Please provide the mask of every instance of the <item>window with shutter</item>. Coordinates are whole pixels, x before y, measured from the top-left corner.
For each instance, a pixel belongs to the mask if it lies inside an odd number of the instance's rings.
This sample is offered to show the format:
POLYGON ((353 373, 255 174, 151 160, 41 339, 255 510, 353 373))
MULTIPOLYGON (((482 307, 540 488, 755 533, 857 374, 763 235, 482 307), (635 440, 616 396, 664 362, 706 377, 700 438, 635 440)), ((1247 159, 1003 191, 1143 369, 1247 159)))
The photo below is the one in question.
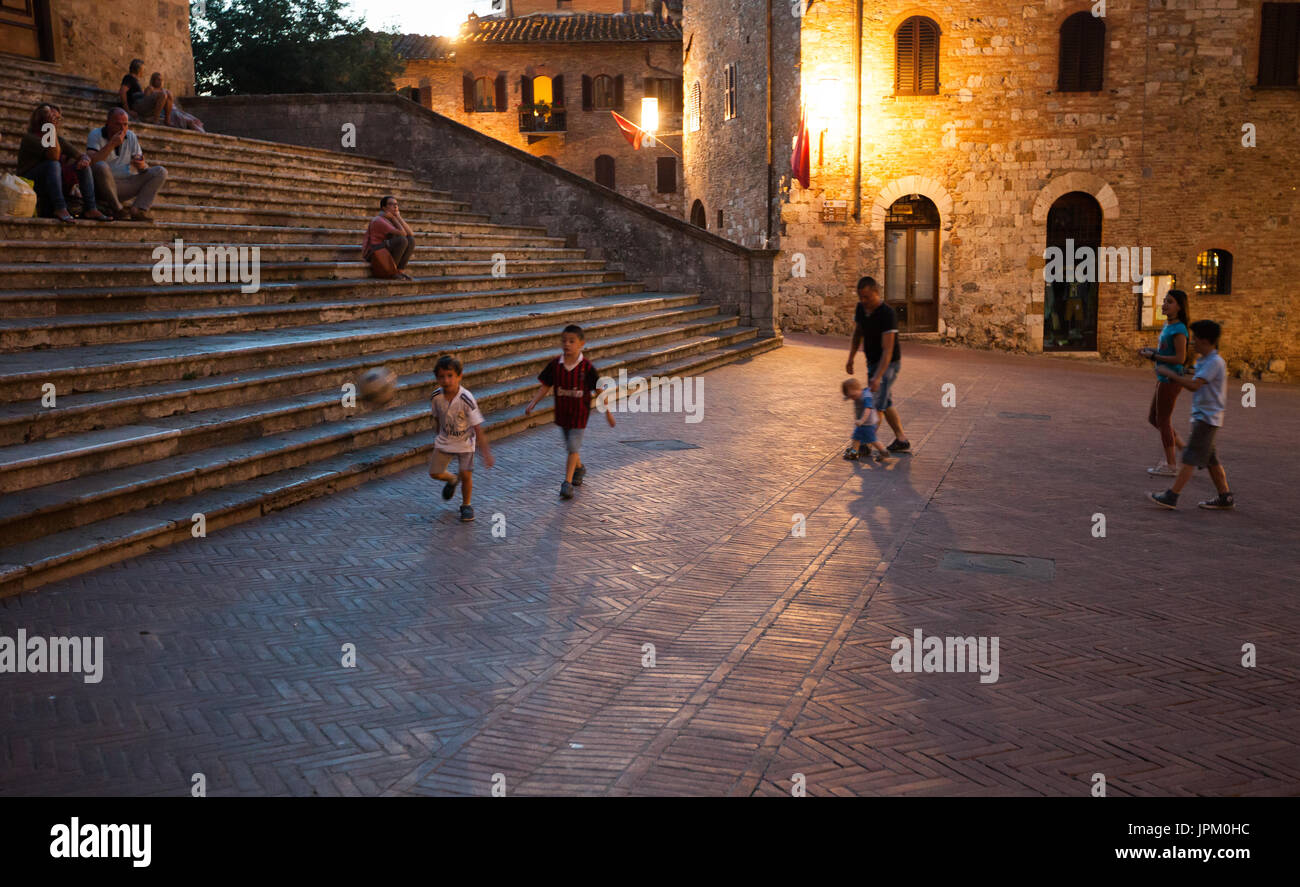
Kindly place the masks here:
POLYGON ((476 89, 474 77, 466 73, 463 77, 463 110, 467 113, 473 113, 476 109, 476 89))
POLYGON ((1058 92, 1100 91, 1103 87, 1105 40, 1106 30, 1104 21, 1090 12, 1079 12, 1069 17, 1061 26, 1058 81, 1058 92))
POLYGON ((672 157, 657 158, 657 193, 675 193, 677 189, 677 174, 676 159, 672 157))
POLYGON ((598 184, 611 189, 615 189, 615 162, 613 157, 608 155, 599 155, 595 160, 595 179, 598 184))
POLYGON ((696 132, 700 130, 702 118, 702 93, 700 81, 696 80, 692 86, 687 111, 687 129, 691 132, 696 132))
POLYGON ((735 119, 738 115, 737 97, 738 91, 738 64, 732 63, 726 66, 724 70, 724 120, 735 119))
POLYGON ((895 92, 899 95, 938 95, 939 73, 939 29, 935 22, 923 16, 914 16, 904 21, 896 33, 896 79, 895 92))
POLYGON ((1231 293, 1232 254, 1226 250, 1211 249, 1199 253, 1197 257, 1198 281, 1195 288, 1197 295, 1226 295, 1231 293))
POLYGON ((495 102, 496 96, 496 89, 493 81, 484 77, 474 81, 474 110, 478 112, 491 112, 496 110, 495 102))
POLYGON ((1259 58, 1259 68, 1257 84, 1264 87, 1293 87, 1300 84, 1300 3, 1278 3, 1266 2, 1262 4, 1259 58))
POLYGON ((611 110, 616 109, 615 80, 607 75, 599 75, 591 79, 591 107, 596 110, 611 110))

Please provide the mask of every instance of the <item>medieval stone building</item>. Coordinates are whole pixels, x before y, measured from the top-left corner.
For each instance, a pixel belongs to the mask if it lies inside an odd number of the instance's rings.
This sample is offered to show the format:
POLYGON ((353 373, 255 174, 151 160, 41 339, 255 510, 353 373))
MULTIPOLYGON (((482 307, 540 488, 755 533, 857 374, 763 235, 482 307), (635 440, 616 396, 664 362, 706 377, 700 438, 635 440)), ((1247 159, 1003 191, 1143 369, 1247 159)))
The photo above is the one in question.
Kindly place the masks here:
POLYGON ((1296 375, 1297 226, 1300 222, 1300 92, 1297 88, 1300 3, 1048 0, 1036 4, 962 0, 931 6, 903 0, 711 0, 686 4, 684 22, 685 198, 690 212, 720 234, 749 246, 780 246, 776 283, 783 329, 843 333, 850 329, 855 280, 863 273, 878 277, 906 330, 972 346, 1086 353, 1127 360, 1160 326, 1159 293, 1173 285, 1190 293, 1193 317, 1214 318, 1224 325, 1223 353, 1237 373, 1274 378, 1296 375), (791 151, 806 107, 811 171, 809 188, 791 182, 791 151), (1043 266, 1068 245, 1081 264, 1043 266))
POLYGON ((395 82, 399 89, 424 106, 628 196, 681 217, 683 213, 680 160, 682 107, 680 3, 615 0, 572 0, 560 3, 538 0, 502 0, 500 14, 470 19, 453 38, 402 35, 395 45, 406 66, 395 82), (643 98, 657 99, 659 144, 636 150, 624 137, 610 112, 614 111, 642 126, 643 98))

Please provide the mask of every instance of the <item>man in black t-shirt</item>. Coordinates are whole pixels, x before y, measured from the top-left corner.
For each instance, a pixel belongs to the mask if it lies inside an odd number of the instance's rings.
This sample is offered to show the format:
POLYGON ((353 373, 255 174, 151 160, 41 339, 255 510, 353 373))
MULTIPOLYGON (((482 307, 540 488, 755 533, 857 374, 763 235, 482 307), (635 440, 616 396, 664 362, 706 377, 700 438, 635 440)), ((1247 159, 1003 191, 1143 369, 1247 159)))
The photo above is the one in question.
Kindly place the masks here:
POLYGON ((174 101, 170 92, 166 90, 158 90, 146 95, 138 79, 143 70, 143 59, 133 59, 129 66, 129 73, 123 77, 118 94, 120 106, 125 110, 137 114, 144 123, 165 123, 169 121, 174 101))
POLYGON ((878 284, 872 276, 860 278, 857 288, 859 300, 855 313, 855 328, 846 371, 854 375, 855 356, 861 344, 866 355, 868 368, 868 386, 873 394, 876 408, 881 411, 895 435, 895 441, 889 445, 888 450, 897 453, 910 451, 910 443, 903 430, 899 415, 892 403, 891 390, 899 372, 900 356, 897 321, 894 310, 884 302, 878 284))

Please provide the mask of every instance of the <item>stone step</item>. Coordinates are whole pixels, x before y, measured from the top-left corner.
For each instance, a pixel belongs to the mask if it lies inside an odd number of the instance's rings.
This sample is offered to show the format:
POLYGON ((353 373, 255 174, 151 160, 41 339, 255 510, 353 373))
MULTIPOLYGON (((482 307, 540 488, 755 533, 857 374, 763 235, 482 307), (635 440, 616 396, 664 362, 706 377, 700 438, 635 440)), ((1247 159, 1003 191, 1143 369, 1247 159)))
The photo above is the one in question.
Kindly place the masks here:
MULTIPOLYGON (((234 244, 264 241, 293 242, 305 241, 355 245, 358 249, 364 237, 364 226, 342 227, 326 225, 319 227, 284 226, 258 224, 221 224, 181 220, 158 220, 151 222, 80 223, 69 225, 50 219, 6 219, 0 216, 0 241, 39 241, 60 247, 63 243, 80 241, 149 243, 151 247, 171 242, 178 237, 185 240, 221 241, 234 244)), ((455 220, 423 222, 411 225, 421 242, 466 243, 486 246, 509 243, 564 246, 565 238, 551 237, 543 228, 455 220)))
MULTIPOLYGON (((68 304, 86 305, 99 295, 104 306, 93 310, 124 311, 112 290, 118 288, 160 286, 162 298, 177 276, 174 259, 169 258, 162 263, 162 279, 156 278, 155 263, 111 264, 32 263, 0 264, 0 279, 7 289, 0 291, 0 305, 13 310, 7 316, 41 316, 62 312, 68 304), (43 286, 60 298, 74 291, 78 296, 57 306, 57 311, 46 310, 47 293, 35 290, 43 286)), ((360 247, 354 247, 349 261, 273 261, 259 253, 256 262, 259 283, 292 281, 355 280, 372 279, 370 264, 359 259, 360 247)), ((494 261, 489 257, 445 260, 434 256, 412 258, 405 271, 419 281, 457 277, 493 279, 494 261)), ((604 261, 581 258, 519 258, 507 261, 498 282, 539 273, 595 272, 604 270, 604 261)), ((210 276, 215 280, 238 279, 246 283, 252 282, 254 255, 250 248, 216 244, 216 249, 245 250, 242 260, 239 255, 213 260, 230 264, 214 265, 210 276)), ((201 263, 194 268, 197 276, 209 275, 201 263)), ((182 265, 180 276, 182 283, 187 274, 182 265)))
MULTIPOLYGON (((367 226, 373 215, 357 213, 330 213, 286 206, 222 206, 175 203, 164 187, 159 195, 160 201, 150 208, 150 214, 161 226, 179 222, 211 223, 224 225, 300 226, 305 225, 334 228, 349 227, 353 229, 358 242, 363 238, 367 226)), ((490 217, 486 214, 459 212, 432 212, 413 214, 407 218, 408 223, 417 231, 428 226, 441 224, 460 226, 471 224, 491 226, 490 217)), ((68 231, 121 224, 117 222, 96 222, 80 220, 65 226, 68 231)))
MULTIPOLYGON (((218 335, 160 341, 109 342, 94 346, 0 353, 0 402, 39 401, 47 383, 60 395, 131 387, 351 356, 364 355, 462 337, 471 332, 482 335, 547 326, 565 317, 575 323, 697 303, 697 295, 638 292, 531 304, 526 314, 515 304, 499 307, 373 320, 328 323, 270 332, 218 335)), ((545 294, 529 293, 534 300, 545 294)))
MULTIPOLYGON (((334 170, 344 173, 386 173, 397 169, 390 161, 343 149, 338 151, 232 136, 214 132, 201 133, 153 124, 131 121, 131 129, 135 131, 147 156, 158 150, 172 151, 181 156, 199 154, 211 158, 294 168, 334 170)), ((26 131, 32 110, 40 101, 52 101, 60 107, 72 141, 82 145, 91 130, 104 125, 109 107, 116 104, 116 95, 107 95, 102 104, 75 97, 65 98, 11 90, 7 82, 6 96, 0 99, 0 122, 4 132, 21 134, 26 131)), ((12 136, 14 148, 19 139, 12 136)))
MULTIPOLYGON (((182 152, 165 149, 160 151, 148 150, 149 163, 167 167, 170 182, 220 182, 246 190, 274 189, 277 193, 287 189, 300 199, 304 193, 349 197, 367 207, 377 206, 380 195, 393 194, 404 200, 419 197, 452 202, 450 193, 435 190, 412 173, 394 168, 388 175, 361 174, 299 165, 290 166, 252 163, 195 156, 192 149, 182 152)), ((0 144, 0 168, 15 169, 17 160, 17 142, 4 139, 0 144)))
MULTIPOLYGON (((5 240, 0 236, 0 253, 6 264, 21 265, 31 264, 54 265, 67 262, 72 255, 79 261, 100 264, 154 264, 153 252, 160 245, 174 248, 173 243, 166 240, 141 241, 65 240, 55 243, 35 239, 5 240)), ((427 261, 492 261, 497 252, 503 254, 507 263, 531 259, 584 259, 586 250, 551 244, 534 245, 531 239, 504 249, 498 246, 480 244, 475 240, 453 245, 418 237, 413 259, 427 261)), ((360 259, 361 247, 355 232, 344 232, 348 238, 341 243, 253 240, 240 241, 182 238, 185 247, 223 247, 233 245, 257 247, 263 262, 346 262, 360 259)), ((103 229, 78 228, 75 233, 98 233, 103 229)), ((196 234, 210 230, 204 227, 196 230, 196 234)))
MULTIPOLYGON (((428 406, 420 401, 385 409, 359 410, 345 419, 229 443, 144 464, 108 470, 0 497, 0 537, 12 543, 22 543, 141 509, 328 459, 354 450, 376 446, 433 429, 433 421, 428 406)), ((735 328, 712 335, 694 336, 608 359, 600 371, 608 376, 623 368, 630 372, 656 364, 680 360, 737 343, 739 337, 755 338, 754 328, 735 328)), ((476 396, 485 414, 505 410, 531 396, 537 389, 537 380, 530 375, 477 387, 476 396)), ((474 375, 471 368, 463 384, 475 391, 474 375)), ((429 377, 424 389, 431 392, 435 383, 429 377)))
MULTIPOLYGON (((7 494, 79 478, 98 472, 138 465, 200 450, 346 419, 357 412, 358 406, 344 407, 340 393, 345 382, 353 381, 366 365, 355 366, 350 377, 331 372, 336 380, 327 385, 319 372, 293 395, 202 410, 193 409, 144 424, 121 425, 0 448, 0 486, 7 494)), ((654 312, 591 325, 584 351, 593 361, 613 358, 620 353, 711 334, 736 325, 736 317, 719 315, 706 305, 701 319, 684 321, 673 312, 654 312)), ((533 379, 554 356, 563 324, 520 334, 473 339, 454 352, 467 366, 473 366, 474 384, 482 387, 511 379, 533 379)), ((385 408, 391 410, 426 401, 437 382, 431 368, 438 354, 426 352, 418 366, 411 358, 396 360, 395 352, 376 357, 397 373, 397 362, 403 364, 396 396, 385 408)), ((299 373, 299 385, 308 378, 299 373)))
MULTIPOLYGON (((622 272, 595 271, 512 275, 505 278, 483 276, 409 281, 416 294, 396 297, 256 305, 238 304, 197 309, 88 314, 51 318, 42 317, 0 321, 0 353, 75 347, 101 346, 119 343, 228 334, 254 335, 260 332, 280 331, 284 336, 303 326, 426 316, 432 311, 449 311, 453 305, 531 305, 544 302, 636 292, 644 285, 622 281, 622 272)), ((323 282, 292 281, 282 285, 299 289, 323 282)), ((243 294, 237 283, 228 290, 233 303, 243 294)), ((367 278, 356 281, 362 285, 373 282, 367 278)), ((161 293, 170 288, 155 287, 161 293)))
MULTIPOLYGON (((352 449, 316 462, 199 493, 23 543, 0 547, 0 596, 9 596, 193 537, 195 514, 203 515, 208 533, 358 484, 425 464, 436 435, 427 430, 359 450, 352 449)), ((781 338, 751 338, 679 359, 656 362, 652 354, 637 370, 644 375, 677 376, 696 374, 779 347, 781 338)), ((549 404, 525 417, 521 405, 488 415, 485 429, 495 441, 553 420, 549 404)), ((488 499, 491 475, 487 475, 480 490, 480 502, 488 499)), ((431 487, 430 503, 440 503, 431 487)), ((476 391, 480 399, 494 392, 476 391)), ((618 370, 607 364, 602 370, 618 370)))
MULTIPOLYGON (((0 404, 0 447, 129 425, 153 424, 184 413, 247 406, 265 401, 299 395, 305 391, 338 390, 368 368, 382 363, 401 377, 425 371, 443 353, 454 353, 471 363, 553 343, 568 320, 556 324, 482 335, 467 329, 462 337, 424 337, 420 344, 404 348, 348 353, 333 359, 313 360, 189 379, 181 378, 135 387, 59 395, 56 409, 45 409, 38 400, 0 404)), ((590 340, 656 325, 690 326, 716 317, 716 305, 689 302, 681 305, 582 321, 590 340)))

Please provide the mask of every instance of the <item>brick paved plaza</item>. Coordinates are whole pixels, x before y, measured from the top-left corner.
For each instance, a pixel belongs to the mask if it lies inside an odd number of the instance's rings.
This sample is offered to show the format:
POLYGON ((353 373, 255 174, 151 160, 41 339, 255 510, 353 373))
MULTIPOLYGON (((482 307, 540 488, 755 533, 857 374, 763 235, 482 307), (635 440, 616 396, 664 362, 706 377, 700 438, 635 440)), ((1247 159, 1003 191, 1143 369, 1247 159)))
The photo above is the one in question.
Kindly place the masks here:
MULTIPOLYGON (((477 523, 462 526, 422 470, 411 471, 0 602, 0 635, 104 636, 104 680, 89 685, 78 675, 0 674, 0 795, 184 795, 201 772, 211 795, 486 795, 502 773, 507 794, 789 794, 794 774, 803 773, 809 795, 1086 795, 1101 772, 1109 795, 1285 795, 1300 792, 1297 509, 1300 389, 1260 384, 1257 408, 1242 408, 1235 380, 1219 447, 1240 506, 1234 514, 1196 510, 1212 488, 1204 475, 1193 480, 1177 513, 1144 502, 1159 436, 1144 423, 1153 382, 1149 370, 906 344, 897 396, 916 452, 886 467, 842 461, 852 410, 838 397, 846 349, 842 340, 794 338, 783 349, 706 374, 704 422, 687 425, 679 414, 622 415, 616 430, 594 420, 587 438, 588 481, 571 503, 557 498, 562 452, 554 428, 538 428, 499 443, 496 469, 477 472, 477 523), (982 684, 979 674, 895 673, 891 639, 924 635, 999 638, 999 680, 982 684), (958 570, 961 550, 1047 559, 1032 576, 958 570), (696 445, 681 451, 639 447, 625 441, 670 439, 696 445), (357 667, 341 667, 343 644, 356 644, 357 667), (1242 645, 1255 644, 1257 667, 1242 667, 1242 645), (941 386, 956 385, 956 407, 941 406, 941 386), (1093 537, 1094 514, 1105 515, 1106 538, 1093 537), (505 538, 492 536, 495 513, 505 516, 505 538), (644 644, 654 644, 655 666, 643 666, 644 644)), ((1183 393, 1175 417, 1185 426, 1191 396, 1183 393)))

